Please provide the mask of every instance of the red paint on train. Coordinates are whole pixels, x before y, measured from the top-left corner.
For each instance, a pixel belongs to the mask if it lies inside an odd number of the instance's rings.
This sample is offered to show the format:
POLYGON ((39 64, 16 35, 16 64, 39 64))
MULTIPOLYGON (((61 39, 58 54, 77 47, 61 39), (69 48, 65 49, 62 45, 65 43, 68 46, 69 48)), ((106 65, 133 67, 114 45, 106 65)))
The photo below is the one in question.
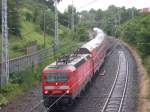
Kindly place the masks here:
POLYGON ((101 66, 104 60, 107 50, 108 44, 107 39, 105 34, 101 31, 101 30, 97 32, 97 37, 84 45, 79 49, 77 54, 72 54, 69 56, 64 56, 60 58, 60 59, 44 68, 42 72, 41 81, 42 79, 42 90, 44 101, 45 106, 48 107, 57 99, 63 96, 63 103, 66 102, 68 103, 69 102, 76 98, 85 87, 90 80, 91 82, 91 79, 96 72, 100 70, 99 69, 101 66))

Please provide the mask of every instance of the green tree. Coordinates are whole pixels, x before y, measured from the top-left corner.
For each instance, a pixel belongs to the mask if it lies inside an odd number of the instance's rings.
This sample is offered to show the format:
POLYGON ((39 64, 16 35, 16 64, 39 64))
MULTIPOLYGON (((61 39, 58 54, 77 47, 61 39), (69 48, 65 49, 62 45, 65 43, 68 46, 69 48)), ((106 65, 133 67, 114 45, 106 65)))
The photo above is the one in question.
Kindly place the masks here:
POLYGON ((85 41, 89 39, 88 27, 84 24, 78 24, 75 28, 74 36, 73 39, 81 41, 85 41))
POLYGON ((126 7, 117 7, 113 5, 109 6, 107 10, 103 11, 99 9, 97 10, 91 9, 88 13, 87 11, 83 11, 80 13, 81 17, 81 22, 86 24, 89 28, 96 26, 102 28, 107 34, 111 35, 115 35, 115 31, 117 26, 124 23, 125 22, 130 19, 131 19, 133 14, 131 14, 131 11, 134 12, 134 16, 137 16, 139 13, 137 9, 136 8, 126 9, 124 8, 126 7))
MULTIPOLYGON (((18 0, 8 0, 8 23, 9 33, 14 35, 21 36, 20 26, 21 28, 20 23, 20 19, 19 21, 20 16, 19 18, 18 8, 19 4, 18 6, 18 0)), ((1 18, 2 17, 1 12, 1 3, 0 1, 0 21, 1 21, 3 20, 1 18)), ((2 22, 0 22, 0 27, 1 25, 1 23, 2 22)), ((1 27, 0 28, 1 30, 1 27)))
POLYGON ((72 13, 72 9, 74 12, 74 23, 75 25, 78 24, 79 20, 79 13, 77 12, 75 7, 72 7, 72 5, 69 5, 68 8, 63 14, 59 13, 59 20, 60 24, 61 24, 67 27, 71 28, 71 23, 72 13))
POLYGON ((118 27, 117 32, 118 36, 123 38, 126 41, 131 44, 135 45, 141 52, 142 56, 144 56, 144 57, 148 55, 150 55, 150 31, 149 33, 150 29, 150 14, 142 14, 139 16, 135 17, 132 19, 128 21, 122 25, 118 27))

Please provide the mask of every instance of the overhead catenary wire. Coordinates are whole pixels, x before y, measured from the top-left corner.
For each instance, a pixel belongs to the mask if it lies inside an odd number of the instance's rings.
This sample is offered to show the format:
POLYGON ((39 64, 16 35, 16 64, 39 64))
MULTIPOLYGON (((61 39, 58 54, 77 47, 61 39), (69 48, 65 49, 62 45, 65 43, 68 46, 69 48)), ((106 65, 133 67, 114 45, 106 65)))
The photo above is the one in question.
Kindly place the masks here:
POLYGON ((89 6, 90 5, 100 0, 91 0, 93 1, 89 2, 86 4, 76 9, 79 10, 89 6))

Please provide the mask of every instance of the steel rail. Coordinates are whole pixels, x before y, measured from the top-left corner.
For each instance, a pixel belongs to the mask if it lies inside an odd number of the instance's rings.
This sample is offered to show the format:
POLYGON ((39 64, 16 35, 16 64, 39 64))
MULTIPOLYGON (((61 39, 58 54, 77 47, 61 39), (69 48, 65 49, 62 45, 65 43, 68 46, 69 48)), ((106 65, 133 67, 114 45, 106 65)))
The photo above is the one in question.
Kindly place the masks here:
POLYGON ((121 112, 123 103, 125 98, 125 95, 127 90, 128 80, 129 73, 129 69, 127 57, 125 54, 126 60, 126 70, 127 68, 126 72, 127 74, 126 78, 125 85, 122 98, 121 101, 118 112, 121 112))
POLYGON ((104 112, 107 106, 112 94, 116 84, 118 78, 120 67, 120 57, 119 59, 117 69, 117 71, 115 79, 109 94, 107 99, 101 111, 99 112, 104 112))
MULTIPOLYGON (((119 60, 118 67, 115 79, 114 78, 114 82, 112 86, 108 96, 105 103, 104 104, 103 108, 101 108, 103 109, 99 111, 101 112, 105 112, 106 109, 109 109, 108 105, 109 107, 109 102, 111 101, 112 95, 116 86, 119 75, 120 68, 121 64, 121 59, 120 61, 121 56, 119 54, 119 60)), ((122 95, 118 109, 117 108, 116 112, 121 112, 122 108, 126 93, 127 89, 128 81, 129 72, 128 63, 127 57, 124 53, 125 58, 126 68, 126 73, 125 82, 121 82, 125 84, 122 85, 124 86, 122 95)))

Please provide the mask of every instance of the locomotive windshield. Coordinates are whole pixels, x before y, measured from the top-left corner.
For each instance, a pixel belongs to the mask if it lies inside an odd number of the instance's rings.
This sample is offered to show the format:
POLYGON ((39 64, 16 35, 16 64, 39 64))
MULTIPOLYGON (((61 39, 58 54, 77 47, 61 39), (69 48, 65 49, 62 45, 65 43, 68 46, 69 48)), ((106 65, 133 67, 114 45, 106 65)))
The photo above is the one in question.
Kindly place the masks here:
POLYGON ((47 73, 45 78, 46 82, 64 82, 68 81, 68 75, 65 73, 58 72, 56 73, 47 73))
POLYGON ((90 53, 88 49, 84 48, 80 48, 79 51, 80 54, 89 54, 90 53))

